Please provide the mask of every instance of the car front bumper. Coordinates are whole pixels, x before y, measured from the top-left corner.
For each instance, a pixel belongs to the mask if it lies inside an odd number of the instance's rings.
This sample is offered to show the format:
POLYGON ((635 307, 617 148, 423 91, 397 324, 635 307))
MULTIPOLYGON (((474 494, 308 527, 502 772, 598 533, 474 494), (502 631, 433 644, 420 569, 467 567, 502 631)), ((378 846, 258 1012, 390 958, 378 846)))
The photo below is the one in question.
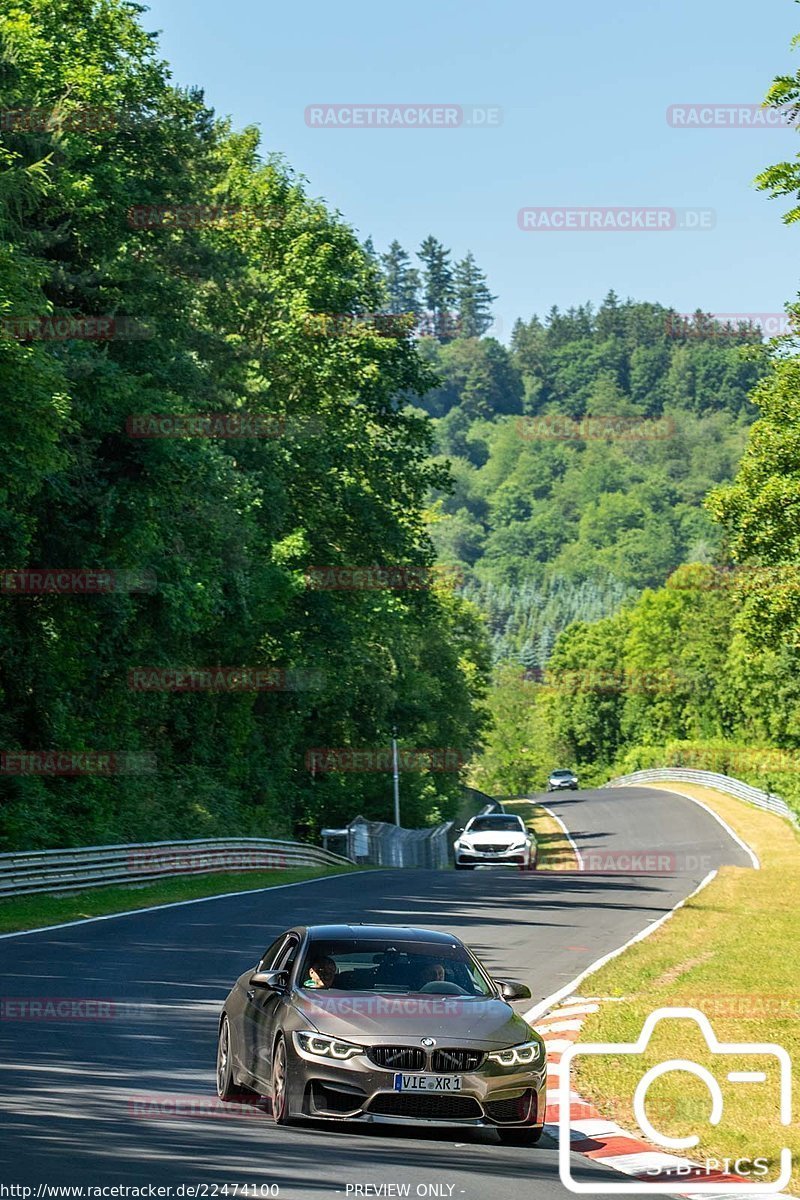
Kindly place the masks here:
POLYGON ((455 862, 459 864, 506 864, 518 865, 526 863, 533 854, 533 850, 528 848, 499 851, 483 851, 477 848, 473 849, 465 849, 459 848, 454 850, 455 862))
POLYGON ((542 1124, 544 1117, 546 1094, 546 1067, 505 1071, 493 1064, 483 1066, 475 1072, 459 1073, 462 1088, 456 1093, 399 1092, 394 1089, 394 1070, 376 1067, 365 1056, 334 1064, 300 1054, 293 1048, 289 1053, 291 1070, 290 1105, 294 1115, 329 1120, 386 1123, 479 1126, 497 1128, 542 1124))

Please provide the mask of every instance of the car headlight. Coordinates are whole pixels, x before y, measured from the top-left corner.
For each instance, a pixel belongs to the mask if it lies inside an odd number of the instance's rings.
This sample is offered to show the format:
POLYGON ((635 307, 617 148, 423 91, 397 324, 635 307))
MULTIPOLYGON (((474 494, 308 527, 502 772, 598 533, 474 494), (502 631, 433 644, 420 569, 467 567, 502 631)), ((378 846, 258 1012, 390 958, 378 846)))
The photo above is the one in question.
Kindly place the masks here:
POLYGON ((316 1056, 339 1060, 349 1059, 356 1055, 364 1053, 363 1047, 330 1036, 309 1031, 296 1031, 293 1035, 297 1045, 303 1052, 316 1056))
POLYGON ((522 839, 511 844, 508 848, 511 850, 523 849, 526 845, 526 840, 522 839))
POLYGON ((544 1061, 545 1055, 544 1045, 539 1039, 514 1046, 498 1051, 489 1053, 487 1057, 491 1061, 503 1067, 528 1066, 538 1065, 544 1061))

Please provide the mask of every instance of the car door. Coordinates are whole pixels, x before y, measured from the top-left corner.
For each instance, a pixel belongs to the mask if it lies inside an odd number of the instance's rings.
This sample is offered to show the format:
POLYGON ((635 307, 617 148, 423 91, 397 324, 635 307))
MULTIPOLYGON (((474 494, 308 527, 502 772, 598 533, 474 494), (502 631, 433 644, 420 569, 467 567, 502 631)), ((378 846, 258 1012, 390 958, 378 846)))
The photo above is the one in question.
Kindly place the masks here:
MULTIPOLYGON (((276 1031, 280 1027, 282 1014, 287 1002, 287 994, 269 988, 248 986, 245 994, 244 1031, 244 1045, 248 1073, 268 1089, 271 1078, 272 1048, 276 1031)), ((275 951, 272 946, 259 965, 259 970, 285 971, 290 972, 295 960, 300 943, 300 936, 294 932, 286 935, 280 942, 275 951)))

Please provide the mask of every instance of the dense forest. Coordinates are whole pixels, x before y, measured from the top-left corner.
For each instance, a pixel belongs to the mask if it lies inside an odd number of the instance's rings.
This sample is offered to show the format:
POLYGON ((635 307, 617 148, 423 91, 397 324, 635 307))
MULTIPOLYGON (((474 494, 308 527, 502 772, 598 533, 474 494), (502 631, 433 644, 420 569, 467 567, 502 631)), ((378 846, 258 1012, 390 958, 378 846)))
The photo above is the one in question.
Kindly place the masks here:
POLYGON ((433 459, 430 422, 406 403, 433 382, 410 328, 386 332, 356 316, 385 306, 383 273, 349 226, 308 194, 283 161, 261 154, 257 129, 234 130, 206 105, 201 94, 176 88, 134 6, 117 0, 28 0, 2 6, 0 96, 4 133, 0 157, 0 354, 3 586, 0 602, 0 844, 4 849, 235 833, 316 835, 321 825, 364 815, 392 819, 391 778, 385 754, 395 725, 402 750, 420 751, 403 775, 403 820, 413 826, 449 810, 461 792, 459 768, 479 741, 488 658, 476 611, 437 573, 424 510, 431 489, 447 489, 447 471, 433 459), (53 591, 46 574, 64 570, 102 573, 93 590, 53 591), (392 583, 364 584, 360 568, 393 569, 392 583), (65 761, 41 755, 43 751, 101 755, 65 761), (141 668, 156 686, 131 686, 141 668))

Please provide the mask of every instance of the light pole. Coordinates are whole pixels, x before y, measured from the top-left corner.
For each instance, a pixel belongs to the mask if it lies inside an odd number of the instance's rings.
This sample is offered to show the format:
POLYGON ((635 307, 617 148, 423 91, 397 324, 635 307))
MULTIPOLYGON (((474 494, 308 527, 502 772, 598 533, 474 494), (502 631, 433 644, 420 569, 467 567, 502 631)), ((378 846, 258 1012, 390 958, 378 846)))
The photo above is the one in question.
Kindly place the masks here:
POLYGON ((399 787, 399 769, 398 765, 397 732, 396 726, 393 726, 392 735, 392 752, 393 774, 394 814, 394 823, 400 828, 399 787))

